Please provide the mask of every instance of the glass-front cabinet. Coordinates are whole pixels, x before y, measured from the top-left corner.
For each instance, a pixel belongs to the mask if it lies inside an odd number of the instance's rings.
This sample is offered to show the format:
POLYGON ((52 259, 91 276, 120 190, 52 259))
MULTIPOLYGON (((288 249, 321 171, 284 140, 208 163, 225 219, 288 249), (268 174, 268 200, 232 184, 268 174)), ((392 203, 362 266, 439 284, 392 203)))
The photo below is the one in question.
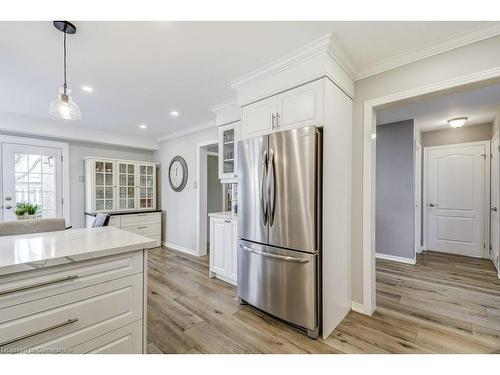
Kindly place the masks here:
POLYGON ((237 143, 240 138, 240 120, 232 123, 225 125, 219 127, 219 177, 222 183, 236 182, 237 176, 236 170, 237 164, 237 143))
POLYGON ((93 213, 99 212, 122 211, 152 209, 156 209, 156 164, 144 162, 124 160, 99 159, 90 157, 85 159, 85 202, 86 212, 93 213))

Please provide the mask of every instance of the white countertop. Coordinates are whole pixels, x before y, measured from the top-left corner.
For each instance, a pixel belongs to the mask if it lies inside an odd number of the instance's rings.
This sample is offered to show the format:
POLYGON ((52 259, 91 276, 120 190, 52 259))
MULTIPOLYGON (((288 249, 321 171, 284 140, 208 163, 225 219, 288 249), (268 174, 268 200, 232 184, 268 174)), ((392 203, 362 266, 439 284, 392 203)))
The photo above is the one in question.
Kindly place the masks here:
POLYGON ((149 246, 154 246, 155 241, 139 235, 112 227, 98 227, 100 228, 74 229, 62 231, 29 234, 0 237, 0 275, 31 270, 88 259, 143 249, 149 246))
POLYGON ((223 212, 209 213, 208 216, 210 217, 214 217, 229 220, 237 220, 238 215, 237 214, 233 214, 232 211, 225 211, 227 212, 223 212))

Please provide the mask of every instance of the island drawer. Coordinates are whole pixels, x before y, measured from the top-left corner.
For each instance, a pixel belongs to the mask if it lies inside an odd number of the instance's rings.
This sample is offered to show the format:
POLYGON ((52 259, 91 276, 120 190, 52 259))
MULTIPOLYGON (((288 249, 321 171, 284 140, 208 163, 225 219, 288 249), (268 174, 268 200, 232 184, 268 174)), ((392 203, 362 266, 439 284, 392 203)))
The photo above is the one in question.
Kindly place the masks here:
POLYGON ((31 348, 49 348, 58 349, 64 352, 78 344, 86 342, 142 319, 143 307, 143 298, 142 275, 138 274, 72 291, 0 310, 0 352, 14 352, 31 348))
POLYGON ((0 277, 0 310, 12 306, 75 290, 131 275, 143 272, 143 251, 134 251, 95 259, 34 270, 0 277))

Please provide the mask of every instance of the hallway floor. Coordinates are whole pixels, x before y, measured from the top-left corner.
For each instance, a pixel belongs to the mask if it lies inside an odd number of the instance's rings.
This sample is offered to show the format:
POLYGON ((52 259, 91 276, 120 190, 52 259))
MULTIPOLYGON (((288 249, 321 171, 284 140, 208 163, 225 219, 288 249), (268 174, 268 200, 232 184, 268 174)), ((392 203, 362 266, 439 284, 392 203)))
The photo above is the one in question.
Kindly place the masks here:
POLYGON ((191 256, 162 247, 149 252, 148 307, 148 352, 153 353, 485 353, 500 352, 500 281, 491 261, 435 252, 425 252, 417 256, 417 265, 410 265, 377 259, 377 311, 370 317, 351 311, 327 340, 312 340, 296 329, 249 306, 240 306, 236 300, 236 288, 220 280, 208 278, 208 258, 191 256))

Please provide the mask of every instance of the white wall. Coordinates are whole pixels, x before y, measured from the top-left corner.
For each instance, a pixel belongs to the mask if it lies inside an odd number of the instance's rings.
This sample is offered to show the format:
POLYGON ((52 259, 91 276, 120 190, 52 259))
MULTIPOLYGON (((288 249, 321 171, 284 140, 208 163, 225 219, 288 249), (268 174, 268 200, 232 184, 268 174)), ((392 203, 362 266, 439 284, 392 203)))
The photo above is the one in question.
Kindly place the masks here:
POLYGON ((79 178, 84 175, 84 164, 82 159, 87 156, 92 156, 112 158, 127 159, 145 161, 154 161, 153 152, 106 146, 95 144, 75 142, 70 142, 69 145, 70 191, 71 213, 71 223, 74 228, 78 228, 85 227, 85 222, 84 209, 85 205, 84 198, 84 182, 80 182, 79 178))
POLYGON ((177 138, 166 140, 160 143, 159 150, 154 153, 155 160, 161 163, 160 183, 161 189, 161 207, 164 212, 162 224, 162 241, 179 248, 194 252, 196 248, 197 233, 196 212, 197 199, 194 184, 197 174, 197 144, 205 141, 217 140, 218 136, 218 132, 216 126, 202 131, 177 138), (174 192, 171 188, 168 181, 168 169, 171 159, 177 155, 182 156, 186 161, 188 168, 188 180, 184 189, 180 192, 174 192))
POLYGON ((495 37, 486 40, 424 59, 402 67, 355 82, 355 92, 353 130, 352 179, 352 251, 351 255, 352 263, 352 295, 353 301, 359 303, 363 302, 362 284, 363 280, 362 243, 362 202, 363 144, 363 107, 365 101, 434 83, 484 70, 500 67, 500 37, 495 37))
POLYGON ((435 146, 480 141, 491 140, 492 124, 486 124, 481 124, 470 126, 464 126, 456 129, 450 128, 443 129, 422 133, 422 146, 425 147, 435 146))

